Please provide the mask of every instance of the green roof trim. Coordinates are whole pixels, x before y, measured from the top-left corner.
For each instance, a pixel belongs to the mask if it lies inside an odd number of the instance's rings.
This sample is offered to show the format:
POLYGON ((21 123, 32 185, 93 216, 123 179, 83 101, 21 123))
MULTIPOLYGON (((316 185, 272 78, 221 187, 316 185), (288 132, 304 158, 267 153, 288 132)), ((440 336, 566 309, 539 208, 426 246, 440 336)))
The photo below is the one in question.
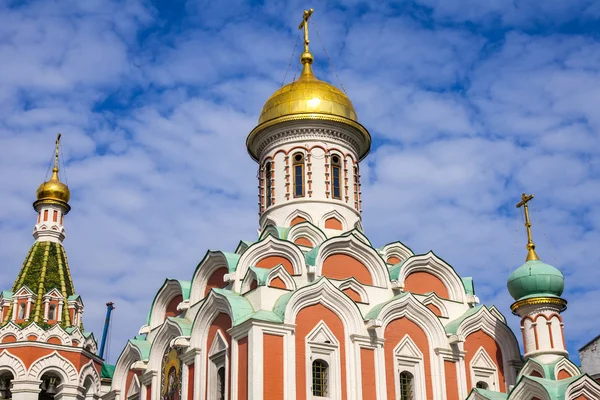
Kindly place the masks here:
POLYGON ((182 336, 188 336, 191 334, 192 326, 192 322, 184 318, 176 317, 167 317, 167 320, 171 321, 175 323, 179 326, 182 333, 182 336))
POLYGON ((273 308, 273 312, 283 321, 284 320, 285 312, 286 307, 291 297, 295 292, 295 291, 287 293, 279 297, 275 304, 273 308))
POLYGON ((103 364, 101 368, 101 378, 113 379, 115 368, 115 365, 107 364, 103 364))
POLYGON ((210 290, 219 295, 224 297, 228 302, 230 306, 232 315, 232 327, 238 324, 247 317, 255 312, 250 302, 243 296, 237 293, 227 289, 220 289, 214 288, 210 290))
POLYGON ((385 306, 391 302, 401 298, 409 294, 407 293, 409 292, 402 292, 389 300, 379 304, 374 307, 366 314, 365 319, 366 320, 372 319, 376 319, 379 315, 384 306, 385 306))
POLYGON ((231 272, 235 271, 237 269, 237 265, 241 255, 239 254, 227 252, 221 252, 226 259, 228 266, 228 271, 231 272))
POLYGON ((527 376, 526 378, 539 383, 544 387, 550 396, 554 400, 566 400, 565 396, 568 386, 572 383, 580 379, 583 375, 572 377, 560 380, 553 380, 530 376, 527 376))
POLYGON ((401 269, 404 263, 410 259, 409 257, 408 259, 404 261, 397 264, 395 264, 391 267, 389 269, 390 279, 393 280, 398 280, 400 275, 401 269))
POLYGON ((460 278, 463 284, 465 291, 466 294, 475 295, 475 289, 473 279, 472 277, 462 277, 460 278))
POLYGON ((451 334, 456 334, 459 327, 462 322, 466 319, 475 314, 483 307, 486 307, 483 305, 479 305, 469 309, 463 314, 458 318, 452 321, 445 326, 446 333, 451 334))
POLYGON ((11 291, 5 291, 7 290, 0 292, 0 297, 4 298, 5 299, 11 299, 13 294, 13 292, 11 291))
POLYGON ((314 266, 316 262, 316 257, 319 251, 320 247, 320 244, 304 254, 305 260, 308 266, 309 265, 314 266))
POLYGON ((148 360, 150 353, 151 347, 151 343, 145 340, 131 339, 129 341, 133 346, 137 348, 141 355, 141 360, 144 361, 148 360))
POLYGON ((504 400, 508 399, 508 394, 499 392, 486 390, 477 388, 473 388, 471 392, 471 393, 475 392, 489 400, 504 400))
POLYGON ((178 281, 181 287, 182 293, 182 297, 184 301, 189 299, 191 288, 191 281, 179 280, 178 281))
POLYGON ((263 268, 251 266, 249 269, 254 272, 258 282, 259 287, 260 286, 265 286, 267 282, 268 273, 272 270, 268 268, 263 268))
POLYGON ((279 323, 283 323, 283 318, 276 313, 272 311, 263 310, 259 310, 259 311, 252 314, 238 321, 236 325, 238 325, 249 320, 254 320, 268 322, 279 323))

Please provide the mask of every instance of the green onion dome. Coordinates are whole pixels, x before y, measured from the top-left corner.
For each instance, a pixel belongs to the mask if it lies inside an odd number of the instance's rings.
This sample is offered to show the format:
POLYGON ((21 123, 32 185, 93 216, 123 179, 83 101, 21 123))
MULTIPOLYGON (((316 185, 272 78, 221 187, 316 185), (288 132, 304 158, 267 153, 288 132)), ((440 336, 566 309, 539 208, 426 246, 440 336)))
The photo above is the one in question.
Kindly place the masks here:
POLYGON ((509 292, 513 298, 517 301, 533 297, 560 297, 564 289, 564 276, 558 269, 539 260, 530 260, 525 263, 514 271, 510 276, 507 283, 509 292))

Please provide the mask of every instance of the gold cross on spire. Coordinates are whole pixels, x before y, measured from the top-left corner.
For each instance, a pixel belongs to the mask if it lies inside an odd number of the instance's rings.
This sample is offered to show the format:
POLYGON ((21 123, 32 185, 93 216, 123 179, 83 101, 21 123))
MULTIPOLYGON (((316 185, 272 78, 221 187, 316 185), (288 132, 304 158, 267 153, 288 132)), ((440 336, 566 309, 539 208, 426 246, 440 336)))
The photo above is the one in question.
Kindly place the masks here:
POLYGON ((523 192, 521 200, 516 206, 517 208, 524 207, 525 222, 526 230, 527 228, 528 243, 526 247, 528 249, 528 253, 525 261, 539 260, 539 258, 535 251, 535 245, 532 239, 531 228, 531 224, 529 216, 528 206, 528 202, 534 198, 534 194, 528 195, 523 192))
POLYGON ((314 11, 312 8, 308 10, 304 10, 303 19, 303 21, 299 24, 298 29, 304 29, 304 52, 307 53, 309 52, 309 46, 308 25, 308 21, 314 11))
POLYGON ((53 173, 58 173, 59 169, 59 147, 60 143, 61 133, 58 133, 57 138, 55 144, 55 155, 54 160, 53 173))

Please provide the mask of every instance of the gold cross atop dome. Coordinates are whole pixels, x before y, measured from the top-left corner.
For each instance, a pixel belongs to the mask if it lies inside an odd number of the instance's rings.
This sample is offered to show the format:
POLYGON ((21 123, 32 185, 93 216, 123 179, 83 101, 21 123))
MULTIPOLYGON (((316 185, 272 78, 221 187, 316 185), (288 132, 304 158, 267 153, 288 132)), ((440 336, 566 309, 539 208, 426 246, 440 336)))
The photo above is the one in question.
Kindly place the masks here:
POLYGON ((517 208, 524 207, 525 225, 527 230, 528 242, 526 246, 528 250, 526 261, 539 260, 539 258, 535 251, 535 245, 532 239, 531 228, 531 224, 529 216, 528 206, 528 202, 534 198, 534 194, 528 195, 523 192, 521 200, 516 206, 517 208))
POLYGON ((59 169, 59 149, 60 143, 61 133, 58 133, 57 138, 55 144, 55 157, 54 161, 53 174, 54 172, 58 173, 59 169))
POLYGON ((303 19, 303 21, 299 24, 298 29, 304 29, 304 50, 305 52, 309 52, 309 46, 308 25, 308 21, 314 11, 312 8, 308 10, 304 10, 303 19))

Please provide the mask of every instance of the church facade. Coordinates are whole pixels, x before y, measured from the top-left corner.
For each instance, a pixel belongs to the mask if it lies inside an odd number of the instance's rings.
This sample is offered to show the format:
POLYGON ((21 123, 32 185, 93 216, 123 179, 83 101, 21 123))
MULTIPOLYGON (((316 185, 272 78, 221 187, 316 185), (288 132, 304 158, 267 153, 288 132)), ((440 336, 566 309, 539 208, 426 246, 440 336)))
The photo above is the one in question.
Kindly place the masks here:
POLYGON ((527 262, 510 276, 508 287, 516 301, 512 311, 520 317, 525 354, 520 353, 517 339, 496 307, 479 304, 471 277, 460 277, 454 268, 434 253, 416 254, 398 240, 376 249, 362 231, 360 164, 370 150, 371 138, 367 129, 359 123, 355 110, 344 92, 314 76, 308 38, 309 10, 303 15, 304 51, 301 56, 302 72, 298 79, 276 91, 265 104, 257 125, 246 138, 249 154, 258 164, 258 198, 260 234, 254 242, 241 241, 234 251, 208 251, 188 280, 166 279, 154 299, 146 324, 127 344, 117 362, 110 392, 103 398, 107 400, 338 399, 469 400, 498 399, 600 399, 600 387, 567 358, 561 314, 567 303, 560 297, 565 282, 560 271, 539 261, 531 238, 527 204, 533 196, 523 196, 529 236, 527 262))
POLYGON ((103 361, 97 354, 97 344, 93 334, 84 330, 82 320, 84 305, 81 298, 75 291, 63 243, 65 236, 65 218, 71 208, 68 203, 70 196, 69 188, 59 179, 59 136, 56 142, 55 160, 51 178, 40 185, 37 191, 37 200, 32 204, 37 214, 33 232, 35 241, 27 255, 11 289, 0 292, 0 399, 32 400, 61 399, 92 399, 101 396, 101 378, 103 361))

